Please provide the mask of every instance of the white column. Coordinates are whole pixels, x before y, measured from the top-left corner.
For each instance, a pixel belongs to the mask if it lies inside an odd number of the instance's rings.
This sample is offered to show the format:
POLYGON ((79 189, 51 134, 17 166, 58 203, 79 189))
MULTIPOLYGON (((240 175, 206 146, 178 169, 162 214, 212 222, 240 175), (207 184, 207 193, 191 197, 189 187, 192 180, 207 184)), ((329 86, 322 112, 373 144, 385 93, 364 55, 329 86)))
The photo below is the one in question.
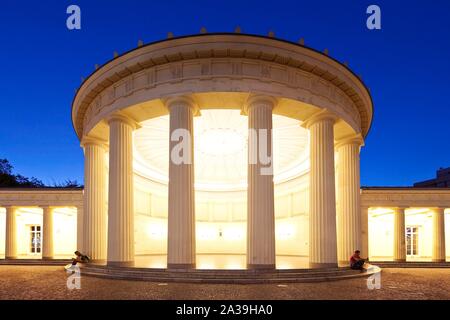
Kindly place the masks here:
POLYGON ((11 206, 6 208, 6 225, 5 258, 8 259, 17 259, 17 225, 16 220, 17 212, 16 214, 17 208, 11 206))
POLYGON ((272 134, 272 111, 276 102, 272 97, 256 96, 247 101, 246 112, 248 116, 249 137, 248 142, 248 180, 247 203, 247 269, 274 269, 276 264, 275 245, 274 189, 273 177, 272 134))
POLYGON ((47 260, 53 259, 54 252, 53 235, 53 208, 48 206, 44 206, 46 207, 42 207, 43 211, 43 227, 42 250, 42 259, 47 260))
POLYGON ((358 135, 346 138, 339 141, 336 145, 336 149, 338 153, 338 168, 337 179, 338 177, 337 191, 339 207, 337 214, 337 229, 338 251, 338 262, 340 266, 347 266, 349 263, 349 258, 355 250, 361 250, 362 241, 361 236, 361 221, 360 186, 360 148, 363 143, 362 135, 358 135))
POLYGON ((83 201, 84 199, 83 240, 83 253, 91 257, 93 262, 104 262, 106 258, 107 239, 106 224, 107 215, 106 212, 106 174, 105 176, 106 166, 105 155, 106 149, 103 143, 93 139, 86 137, 81 141, 84 148, 85 158, 84 179, 85 183, 83 201))
POLYGON ((405 208, 399 207, 394 209, 394 262, 406 262, 406 246, 405 223, 405 208))
POLYGON ((369 258, 370 253, 369 250, 369 228, 368 219, 369 211, 369 207, 365 206, 362 206, 361 209, 361 250, 360 248, 361 253, 361 257, 365 258, 369 258))
POLYGON ((336 117, 325 110, 306 120, 303 126, 310 130, 310 169, 309 237, 309 259, 311 268, 318 268, 337 267, 337 246, 336 223, 335 169, 334 164, 334 133, 333 129, 336 117))
POLYGON ((77 250, 83 253, 86 251, 84 251, 83 242, 83 218, 83 206, 77 206, 77 250))
POLYGON ((196 260, 195 219, 194 165, 193 132, 193 117, 197 110, 193 101, 186 97, 170 98, 166 104, 170 112, 169 177, 168 214, 168 245, 167 268, 195 268, 196 260))
POLYGON ((120 115, 114 115, 109 119, 110 135, 109 161, 108 218, 108 254, 107 261, 108 265, 119 266, 130 266, 134 265, 134 195, 133 170, 133 130, 137 128, 137 124, 131 120, 120 115))
POLYGON ((445 208, 434 208, 432 212, 433 228, 432 232, 433 236, 432 247, 432 262, 446 262, 445 234, 445 216, 444 212, 445 208))

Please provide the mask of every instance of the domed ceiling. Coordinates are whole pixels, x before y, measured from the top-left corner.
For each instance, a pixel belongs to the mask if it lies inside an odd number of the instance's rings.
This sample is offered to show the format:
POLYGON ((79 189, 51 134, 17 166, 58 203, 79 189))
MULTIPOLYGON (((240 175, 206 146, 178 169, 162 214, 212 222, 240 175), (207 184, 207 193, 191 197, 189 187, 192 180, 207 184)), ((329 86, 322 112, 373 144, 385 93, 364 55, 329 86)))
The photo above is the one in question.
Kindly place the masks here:
MULTIPOLYGON (((247 185, 247 166, 248 120, 247 116, 241 116, 239 110, 224 110, 213 109, 201 111, 201 116, 194 118, 194 139, 195 185, 197 190, 214 191, 224 191, 245 190, 247 185)), ((276 183, 294 178, 305 172, 308 168, 308 131, 301 127, 299 121, 278 115, 273 115, 274 181, 276 183)), ((141 122, 142 127, 135 132, 134 141, 135 168, 136 172, 149 179, 163 183, 167 183, 168 179, 169 157, 169 115, 141 122)))

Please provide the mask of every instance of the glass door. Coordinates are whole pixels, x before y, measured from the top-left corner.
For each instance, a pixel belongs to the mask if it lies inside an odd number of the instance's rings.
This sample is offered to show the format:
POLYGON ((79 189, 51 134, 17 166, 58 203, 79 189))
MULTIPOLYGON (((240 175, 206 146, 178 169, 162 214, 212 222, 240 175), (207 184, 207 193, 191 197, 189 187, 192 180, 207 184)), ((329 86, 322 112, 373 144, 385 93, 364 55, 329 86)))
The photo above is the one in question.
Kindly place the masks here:
POLYGON ((418 227, 417 227, 409 226, 411 227, 406 227, 406 244, 407 256, 417 256, 418 254, 418 227))
POLYGON ((33 225, 31 226, 30 227, 30 240, 31 238, 30 245, 30 253, 33 254, 37 254, 41 253, 41 226, 39 225, 33 225))

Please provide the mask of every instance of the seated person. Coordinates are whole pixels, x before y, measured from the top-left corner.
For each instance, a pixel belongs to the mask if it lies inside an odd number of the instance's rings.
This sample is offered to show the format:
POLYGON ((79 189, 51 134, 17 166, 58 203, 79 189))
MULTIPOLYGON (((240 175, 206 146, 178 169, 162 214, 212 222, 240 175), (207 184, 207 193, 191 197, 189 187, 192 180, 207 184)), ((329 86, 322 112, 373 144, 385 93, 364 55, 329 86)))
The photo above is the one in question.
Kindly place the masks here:
POLYGON ((364 264, 369 260, 367 259, 362 259, 360 256, 360 251, 358 250, 356 250, 352 256, 350 258, 350 268, 356 270, 363 270, 364 268, 364 264))
POLYGON ((86 263, 90 261, 90 259, 87 255, 83 255, 81 252, 77 251, 75 251, 76 258, 72 258, 72 265, 76 265, 78 262, 82 263, 86 263))

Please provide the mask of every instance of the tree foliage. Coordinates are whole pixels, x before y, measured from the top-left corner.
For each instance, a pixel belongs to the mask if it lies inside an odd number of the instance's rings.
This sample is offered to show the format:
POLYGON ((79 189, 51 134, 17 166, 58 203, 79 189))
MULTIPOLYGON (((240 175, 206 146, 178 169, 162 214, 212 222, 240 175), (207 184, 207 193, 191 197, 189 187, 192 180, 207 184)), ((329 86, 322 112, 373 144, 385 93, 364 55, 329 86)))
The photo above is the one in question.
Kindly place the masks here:
MULTIPOLYGON (((0 159, 0 187, 9 187, 13 188, 15 187, 28 188, 32 188, 49 187, 40 180, 34 177, 29 178, 22 175, 13 173, 13 167, 10 162, 6 159, 0 159)), ((69 179, 62 183, 54 183, 53 187, 68 188, 76 188, 83 187, 75 180, 69 180, 69 179)))

